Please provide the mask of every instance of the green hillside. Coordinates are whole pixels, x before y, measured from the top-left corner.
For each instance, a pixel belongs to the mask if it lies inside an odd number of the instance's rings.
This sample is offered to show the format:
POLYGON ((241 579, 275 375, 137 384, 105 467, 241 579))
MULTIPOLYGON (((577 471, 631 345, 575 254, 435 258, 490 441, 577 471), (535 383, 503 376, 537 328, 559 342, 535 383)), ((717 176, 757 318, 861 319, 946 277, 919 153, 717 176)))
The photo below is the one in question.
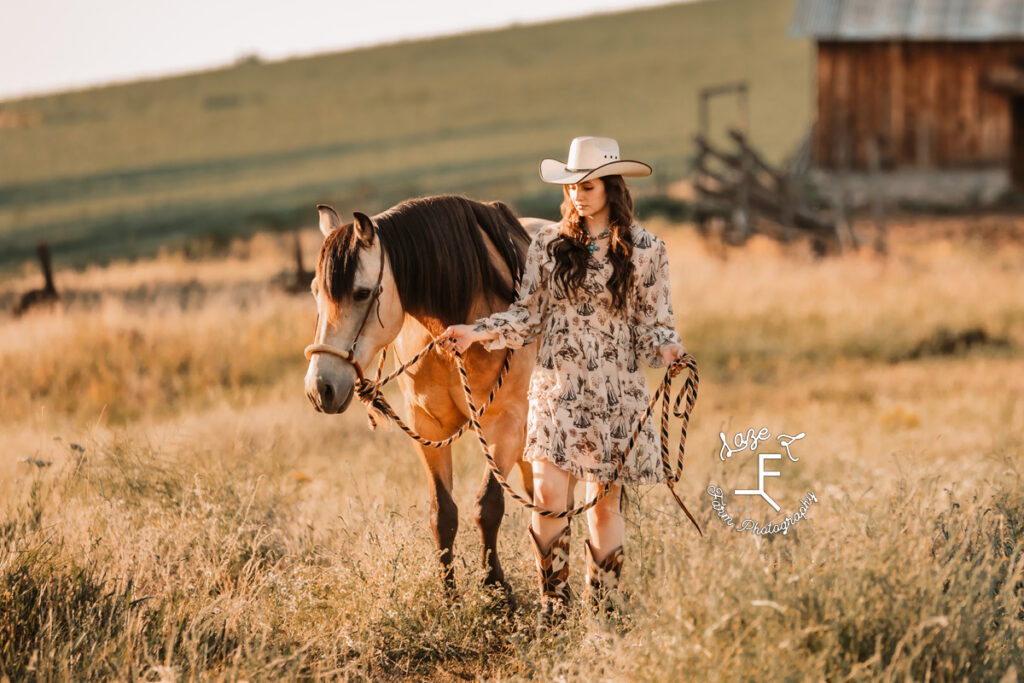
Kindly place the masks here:
MULTIPOLYGON (((378 211, 403 198, 426 193, 459 192, 483 199, 505 199, 524 211, 557 210, 558 190, 541 184, 535 169, 541 156, 563 156, 573 135, 609 135, 619 139, 625 155, 652 161, 657 179, 634 182, 637 192, 649 191, 686 174, 696 122, 696 89, 706 85, 743 78, 751 82, 751 136, 770 158, 781 158, 806 132, 810 114, 811 45, 786 34, 794 0, 716 0, 387 46, 275 63, 255 63, 178 77, 0 103, 0 267, 9 267, 31 256, 36 241, 49 239, 58 258, 68 262, 140 253, 199 234, 225 236, 312 222, 315 201, 332 201, 344 210, 378 211)), ((735 124, 735 104, 721 102, 712 110, 718 129, 735 124)))

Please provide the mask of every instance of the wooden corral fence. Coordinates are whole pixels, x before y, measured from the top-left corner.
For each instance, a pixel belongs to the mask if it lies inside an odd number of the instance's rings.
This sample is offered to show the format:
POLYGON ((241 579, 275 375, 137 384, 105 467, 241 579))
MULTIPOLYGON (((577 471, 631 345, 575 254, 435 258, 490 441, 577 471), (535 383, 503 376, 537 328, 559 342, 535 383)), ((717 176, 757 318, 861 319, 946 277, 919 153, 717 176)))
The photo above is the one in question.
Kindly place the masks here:
POLYGON ((708 235, 711 221, 720 220, 724 227, 721 235, 729 244, 743 244, 752 233, 759 233, 786 242, 799 238, 810 238, 817 253, 841 250, 842 241, 839 235, 839 222, 832 216, 812 206, 807 200, 808 189, 804 178, 772 166, 749 144, 745 135, 740 130, 732 129, 727 133, 735 149, 727 150, 716 147, 702 134, 695 135, 694 187, 697 194, 695 221, 702 234, 708 235))

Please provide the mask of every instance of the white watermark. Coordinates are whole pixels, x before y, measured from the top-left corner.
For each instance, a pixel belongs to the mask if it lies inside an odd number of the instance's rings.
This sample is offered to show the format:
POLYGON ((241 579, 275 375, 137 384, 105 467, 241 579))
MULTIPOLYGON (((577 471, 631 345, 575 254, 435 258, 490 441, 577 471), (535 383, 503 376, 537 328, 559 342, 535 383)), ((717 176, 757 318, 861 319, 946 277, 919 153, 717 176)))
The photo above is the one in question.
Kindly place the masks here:
MULTIPOLYGON (((766 426, 756 430, 752 428, 735 434, 730 445, 724 433, 720 432, 721 447, 719 457, 724 462, 736 455, 748 451, 757 456, 757 488, 732 490, 733 495, 759 497, 777 513, 781 511, 781 506, 774 500, 766 489, 766 478, 780 478, 783 471, 766 467, 767 461, 782 461, 783 453, 758 452, 758 447, 770 442, 772 435, 766 426)), ((819 500, 811 490, 800 499, 797 510, 781 519, 759 521, 749 518, 739 521, 728 511, 723 489, 711 483, 706 490, 711 499, 711 506, 723 524, 738 532, 748 532, 756 536, 772 535, 781 532, 784 536, 797 523, 806 518, 808 509, 819 500)), ((807 436, 803 431, 795 435, 781 433, 774 437, 790 462, 795 463, 800 461, 792 452, 791 445, 807 436)))

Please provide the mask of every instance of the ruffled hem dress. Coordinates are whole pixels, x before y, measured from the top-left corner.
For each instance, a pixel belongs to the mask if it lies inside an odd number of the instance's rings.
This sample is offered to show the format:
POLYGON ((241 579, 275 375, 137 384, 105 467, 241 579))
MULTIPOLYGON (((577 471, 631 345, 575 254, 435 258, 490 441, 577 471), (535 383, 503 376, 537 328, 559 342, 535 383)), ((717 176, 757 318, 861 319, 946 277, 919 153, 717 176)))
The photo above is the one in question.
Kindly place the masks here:
POLYGON ((627 455, 618 479, 614 479, 617 462, 622 458, 635 425, 649 404, 650 393, 638 361, 653 367, 665 366, 659 350, 667 344, 681 344, 671 304, 667 250, 664 242, 634 222, 630 229, 633 243, 634 287, 624 312, 614 308, 607 282, 614 268, 609 260, 591 261, 576 299, 572 301, 551 277, 554 261, 547 247, 559 234, 558 224, 542 227, 528 249, 518 297, 509 309, 475 321, 476 329, 497 333, 497 339, 480 343, 487 349, 519 348, 541 339, 528 393, 529 407, 524 461, 547 460, 585 481, 650 484, 665 480, 660 458, 660 434, 651 417, 644 424, 632 452, 627 455))

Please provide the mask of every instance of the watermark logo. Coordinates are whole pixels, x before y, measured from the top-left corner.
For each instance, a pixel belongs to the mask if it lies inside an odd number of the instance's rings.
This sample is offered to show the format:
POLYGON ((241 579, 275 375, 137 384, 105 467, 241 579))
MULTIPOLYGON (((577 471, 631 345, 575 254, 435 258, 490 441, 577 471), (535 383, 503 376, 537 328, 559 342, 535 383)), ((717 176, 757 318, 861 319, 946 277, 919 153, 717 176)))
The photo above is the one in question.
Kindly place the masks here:
MULTIPOLYGON (((735 434, 731 446, 724 433, 720 432, 721 446, 719 457, 725 462, 748 451, 757 457, 757 488, 734 489, 731 494, 759 499, 758 504, 768 505, 777 515, 782 509, 766 488, 766 479, 782 477, 782 470, 770 469, 774 461, 781 461, 784 453, 789 462, 799 462, 793 451, 793 445, 807 435, 803 432, 793 435, 781 433, 773 437, 766 426, 756 431, 752 428, 735 434), (781 452, 759 452, 759 447, 778 448, 781 452)), ((723 489, 711 483, 705 491, 711 498, 711 506, 723 524, 738 532, 748 532, 756 536, 764 536, 780 533, 786 535, 795 524, 806 518, 808 509, 818 501, 813 491, 808 491, 799 501, 793 512, 779 519, 759 521, 748 517, 742 520, 736 519, 728 510, 723 489)))

